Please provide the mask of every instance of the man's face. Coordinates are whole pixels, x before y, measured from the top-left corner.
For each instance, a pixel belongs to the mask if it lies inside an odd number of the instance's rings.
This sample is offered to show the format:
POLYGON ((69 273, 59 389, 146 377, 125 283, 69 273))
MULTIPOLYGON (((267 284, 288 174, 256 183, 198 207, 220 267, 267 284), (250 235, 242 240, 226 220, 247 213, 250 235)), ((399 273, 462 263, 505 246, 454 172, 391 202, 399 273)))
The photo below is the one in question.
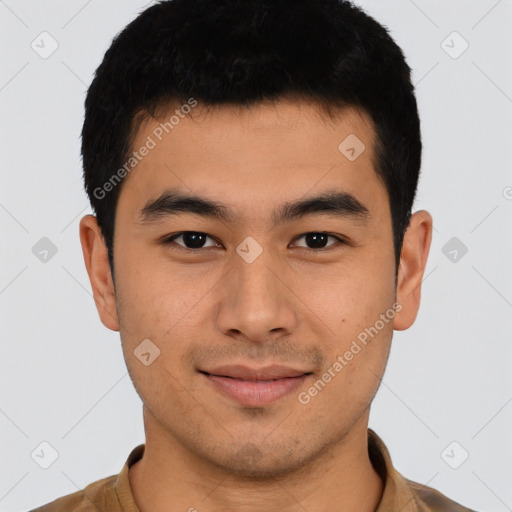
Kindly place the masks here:
POLYGON ((160 121, 152 119, 141 126, 132 147, 133 151, 147 144, 148 135, 157 143, 125 179, 116 212, 114 252, 117 309, 123 348, 130 375, 146 407, 147 432, 164 443, 173 443, 217 467, 247 475, 275 475, 301 466, 363 424, 365 436, 369 406, 385 368, 394 322, 377 322, 395 303, 395 273, 391 217, 386 189, 374 169, 374 133, 370 118, 356 109, 346 109, 333 122, 311 104, 282 101, 247 108, 224 106, 201 112, 201 104, 158 140, 160 121), (219 218, 187 212, 166 213, 164 207, 143 209, 171 189, 224 204, 231 217, 219 218), (356 212, 346 208, 320 212, 315 207, 301 215, 278 220, 283 203, 302 201, 328 191, 352 195, 367 211, 356 212), (224 378, 206 376, 224 365, 240 365, 257 370, 277 363, 307 376, 268 383, 245 383, 228 377, 229 369, 217 370, 224 378), (338 145, 353 133, 367 148, 354 160, 349 146, 342 154, 338 145), (365 346, 357 337, 368 328, 374 329, 365 346), (237 397, 223 391, 232 383, 237 397), (155 357, 154 345, 161 354, 149 365, 144 364, 155 357), (260 386, 261 393, 251 394, 249 387, 260 386), (318 380, 323 380, 316 393, 310 390, 318 380), (268 399, 289 386, 288 393, 268 399), (330 368, 331 379, 322 378, 330 368))

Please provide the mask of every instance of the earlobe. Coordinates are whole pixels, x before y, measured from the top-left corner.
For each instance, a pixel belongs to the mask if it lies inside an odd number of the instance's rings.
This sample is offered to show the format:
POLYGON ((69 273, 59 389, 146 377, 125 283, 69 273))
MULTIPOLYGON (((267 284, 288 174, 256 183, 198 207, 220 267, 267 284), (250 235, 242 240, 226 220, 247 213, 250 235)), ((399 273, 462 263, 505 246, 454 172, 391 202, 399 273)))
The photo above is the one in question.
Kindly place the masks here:
POLYGON ((405 234, 401 254, 397 280, 397 302, 402 305, 400 312, 395 316, 394 330, 406 330, 414 323, 419 309, 421 297, 421 286, 431 244, 433 220, 428 211, 422 210, 411 215, 409 226, 405 234))
POLYGON ((114 285, 108 260, 108 254, 107 249, 95 216, 91 215, 85 215, 80 222, 80 238, 85 264, 91 285, 96 306, 102 323, 108 328, 115 331, 119 331, 119 321, 117 311, 114 285))

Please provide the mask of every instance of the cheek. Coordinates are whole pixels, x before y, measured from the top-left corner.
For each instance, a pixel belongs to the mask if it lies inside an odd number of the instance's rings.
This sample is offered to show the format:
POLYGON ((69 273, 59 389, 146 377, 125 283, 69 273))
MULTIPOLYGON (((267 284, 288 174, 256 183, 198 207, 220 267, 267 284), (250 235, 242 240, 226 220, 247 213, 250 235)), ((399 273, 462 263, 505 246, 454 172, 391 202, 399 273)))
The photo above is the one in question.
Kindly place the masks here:
POLYGON ((380 263, 376 263, 372 268, 365 262, 360 265, 340 267, 332 272, 319 277, 304 277, 300 288, 307 304, 316 315, 324 321, 331 331, 331 335, 337 336, 346 341, 350 336, 354 336, 361 330, 374 324, 381 314, 393 306, 395 294, 394 282, 390 275, 390 270, 380 263))
MULTIPOLYGON (((133 352, 143 340, 149 339, 157 346, 160 352, 156 363, 176 375, 184 372, 181 360, 189 344, 205 338, 205 331, 210 329, 207 325, 214 325, 211 304, 207 299, 213 297, 212 289, 219 278, 213 273, 201 273, 191 268, 181 268, 164 261, 138 261, 138 256, 133 250, 133 257, 126 251, 124 264, 119 266, 117 297, 123 347, 127 364, 131 364, 137 377, 146 378, 138 360, 133 360, 133 352)), ((171 376, 161 373, 160 377, 173 384, 171 376)))
POLYGON ((170 266, 162 265, 162 261, 151 260, 145 247, 138 250, 134 246, 129 247, 118 245, 119 256, 116 266, 116 292, 119 310, 119 317, 127 332, 140 336, 158 338, 175 323, 176 319, 184 314, 183 310, 187 307, 189 302, 185 297, 187 290, 183 288, 183 283, 179 273, 170 271, 170 266))
POLYGON ((375 321, 361 329, 351 326, 344 336, 339 337, 335 346, 330 350, 317 381, 311 384, 319 391, 309 388, 305 392, 318 395, 312 401, 313 406, 321 410, 326 407, 330 407, 333 422, 344 421, 358 418, 370 404, 377 390, 384 371, 388 356, 392 337, 392 328, 391 323, 385 324, 383 328, 372 331, 375 321), (365 335, 365 339, 357 337, 362 333, 365 335))
POLYGON ((319 307, 314 311, 319 314, 329 328, 326 339, 322 340, 322 348, 326 356, 321 378, 329 381, 317 404, 327 403, 331 400, 339 405, 338 411, 340 415, 356 416, 368 406, 376 391, 388 357, 393 330, 394 281, 389 279, 391 260, 386 262, 380 261, 372 268, 365 262, 345 269, 325 281, 325 285, 315 289, 315 294, 310 296, 311 304, 319 307))

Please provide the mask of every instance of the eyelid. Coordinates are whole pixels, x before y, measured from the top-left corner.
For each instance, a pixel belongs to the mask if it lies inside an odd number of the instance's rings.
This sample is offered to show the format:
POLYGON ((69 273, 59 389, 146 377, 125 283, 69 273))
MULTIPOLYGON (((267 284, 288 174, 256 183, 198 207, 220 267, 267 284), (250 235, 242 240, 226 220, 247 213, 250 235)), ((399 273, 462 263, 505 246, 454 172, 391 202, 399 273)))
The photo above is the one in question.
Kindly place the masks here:
POLYGON ((308 251, 319 252, 326 251, 334 247, 341 245, 346 245, 348 242, 344 237, 327 232, 323 231, 308 231, 308 232, 301 234, 292 241, 294 242, 299 239, 304 237, 309 234, 321 234, 336 239, 337 243, 329 245, 329 246, 317 249, 305 247, 299 247, 300 249, 304 249, 308 251))
MULTIPOLYGON (((175 243, 174 240, 180 237, 185 234, 190 233, 204 235, 214 241, 218 244, 219 242, 215 238, 208 234, 204 232, 196 231, 183 231, 164 237, 161 242, 166 245, 175 243)), ((212 248, 210 247, 195 249, 188 248, 180 244, 176 244, 182 249, 187 251, 196 252, 207 249, 212 248)))
MULTIPOLYGON (((309 234, 321 234, 336 239, 337 243, 332 244, 326 247, 320 248, 296 247, 299 249, 303 249, 309 252, 321 253, 321 252, 330 250, 332 248, 342 245, 347 245, 349 242, 345 237, 327 232, 323 231, 314 231, 308 231, 299 235, 293 239, 292 243, 309 234)), ((184 250, 188 252, 200 252, 208 249, 217 248, 212 246, 194 249, 188 248, 180 244, 176 244, 174 240, 187 233, 192 233, 204 235, 219 244, 220 242, 214 237, 205 232, 195 231, 182 231, 164 237, 161 241, 164 245, 169 245, 174 244, 178 246, 180 250, 184 250)))

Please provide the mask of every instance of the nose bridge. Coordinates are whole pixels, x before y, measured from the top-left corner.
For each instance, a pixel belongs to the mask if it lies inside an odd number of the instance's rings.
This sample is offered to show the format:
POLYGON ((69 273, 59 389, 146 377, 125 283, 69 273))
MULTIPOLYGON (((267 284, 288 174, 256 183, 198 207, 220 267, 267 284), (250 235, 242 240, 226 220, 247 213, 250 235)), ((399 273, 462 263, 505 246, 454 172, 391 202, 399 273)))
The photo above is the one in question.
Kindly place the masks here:
POLYGON ((256 341, 264 341, 276 331, 290 331, 294 329, 296 318, 288 289, 283 282, 284 276, 280 278, 279 274, 282 267, 269 251, 262 248, 256 256, 256 247, 253 241, 249 240, 245 243, 240 244, 233 262, 234 268, 228 275, 225 293, 219 310, 218 327, 225 335, 229 332, 240 332, 250 339, 256 341))
POLYGON ((277 302, 276 294, 280 293, 276 282, 277 278, 274 271, 272 273, 272 262, 267 253, 266 255, 261 255, 254 261, 250 263, 243 261, 238 262, 234 273, 237 279, 237 303, 248 305, 254 310, 256 304, 270 307, 273 302, 277 302))

